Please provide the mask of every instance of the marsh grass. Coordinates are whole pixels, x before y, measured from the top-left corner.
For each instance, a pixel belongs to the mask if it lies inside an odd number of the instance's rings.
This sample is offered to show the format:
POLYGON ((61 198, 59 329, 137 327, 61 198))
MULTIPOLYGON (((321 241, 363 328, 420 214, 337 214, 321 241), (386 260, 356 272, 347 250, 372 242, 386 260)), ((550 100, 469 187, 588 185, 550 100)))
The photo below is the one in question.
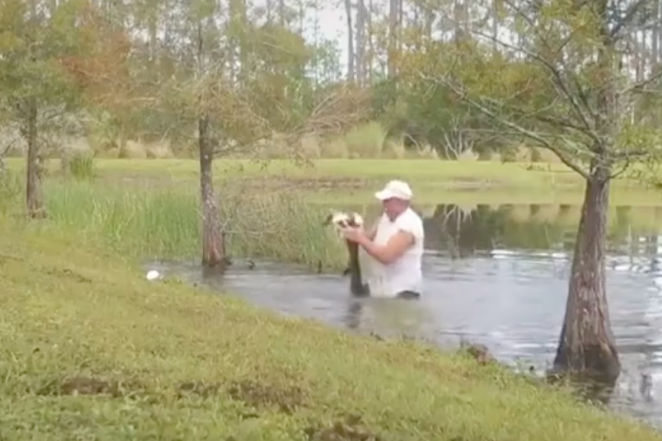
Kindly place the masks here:
POLYGON ((354 336, 306 320, 280 317, 229 297, 198 290, 176 283, 151 283, 144 280, 142 272, 106 248, 81 243, 76 234, 58 234, 8 224, 0 218, 4 234, 0 235, 2 311, 0 326, 0 375, 0 438, 10 440, 45 439, 56 441, 79 439, 135 440, 140 439, 319 441, 343 440, 428 441, 488 440, 497 441, 585 441, 660 440, 661 436, 648 427, 574 401, 567 391, 541 385, 497 365, 480 365, 462 354, 442 353, 422 343, 354 336))
MULTIPOLYGON (((50 179, 45 186, 45 197, 50 217, 42 227, 55 231, 73 231, 83 241, 99 243, 133 259, 198 260, 200 240, 199 193, 195 182, 184 181, 175 185, 164 185, 147 180, 126 184, 103 180, 72 180, 50 179)), ((371 219, 378 215, 378 204, 343 203, 340 192, 332 189, 326 198, 314 197, 295 191, 271 191, 252 182, 227 180, 218 184, 219 198, 229 254, 234 258, 265 259, 304 264, 311 269, 335 271, 345 266, 346 252, 339 238, 329 229, 321 225, 330 205, 337 209, 350 208, 371 219), (324 204, 314 203, 320 199, 324 204)), ((641 207, 628 210, 610 209, 611 231, 632 227, 651 229, 659 224, 659 209, 652 207, 641 207)), ((529 223, 542 221, 563 224, 565 228, 575 228, 579 213, 560 213, 555 205, 544 206, 533 216, 530 205, 516 206, 506 216, 529 223)), ((9 171, 0 180, 0 213, 18 213, 24 204, 22 176, 9 171)), ((417 204, 418 209, 429 216, 435 209, 434 205, 417 204)), ((373 199, 367 193, 363 201, 373 199)))
MULTIPOLYGON (((156 187, 109 185, 99 182, 69 180, 62 182, 52 181, 44 188, 49 218, 43 228, 75 233, 81 240, 101 244, 132 258, 147 259, 197 259, 199 255, 200 239, 199 193, 194 185, 156 187)), ((259 258, 304 264, 312 268, 338 269, 344 264, 345 255, 341 243, 322 223, 327 212, 324 208, 306 202, 294 194, 252 193, 244 191, 243 187, 228 185, 220 189, 221 212, 229 253, 232 257, 247 258, 259 258)), ((14 190, 11 196, 15 206, 22 201, 14 190)))
POLYGON ((18 174, 15 172, 9 170, 4 172, 0 172, 0 213, 5 215, 16 206, 16 203, 19 199, 22 193, 22 182, 18 174))
POLYGON ((242 195, 242 202, 230 202, 229 206, 236 205, 238 210, 233 214, 226 210, 226 217, 231 224, 229 229, 231 241, 235 241, 238 252, 244 256, 253 256, 291 262, 297 262, 320 268, 340 268, 346 263, 346 251, 341 242, 331 229, 325 228, 322 224, 329 211, 321 207, 307 202, 295 195, 281 193, 268 195, 242 195))
POLYGON ((46 187, 45 194, 51 228, 74 232, 83 238, 101 241, 115 250, 130 254, 135 257, 152 258, 190 258, 198 248, 198 207, 195 193, 173 189, 131 189, 88 182, 69 181, 62 183, 52 183, 46 187))
POLYGON ((90 154, 77 152, 71 158, 68 165, 71 176, 78 180, 92 180, 95 176, 95 164, 93 156, 90 154))

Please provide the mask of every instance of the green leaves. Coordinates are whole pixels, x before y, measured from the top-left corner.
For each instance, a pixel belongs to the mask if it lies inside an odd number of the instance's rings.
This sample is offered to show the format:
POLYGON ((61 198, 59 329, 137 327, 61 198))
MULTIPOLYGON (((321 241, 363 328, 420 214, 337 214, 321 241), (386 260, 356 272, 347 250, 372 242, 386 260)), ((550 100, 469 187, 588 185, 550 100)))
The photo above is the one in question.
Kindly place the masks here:
POLYGON ((578 3, 571 0, 555 0, 544 2, 503 0, 498 6, 507 10, 517 35, 503 36, 493 30, 490 34, 478 28, 473 30, 473 39, 466 39, 459 43, 437 44, 437 50, 453 61, 451 67, 420 57, 415 61, 424 63, 415 69, 425 81, 450 88, 468 105, 486 115, 514 141, 525 138, 528 145, 548 148, 568 162, 580 163, 599 156, 604 162, 640 160, 645 156, 659 156, 657 149, 651 147, 659 144, 660 133, 636 109, 650 108, 652 102, 660 102, 649 93, 636 93, 640 88, 631 86, 635 79, 621 65, 630 61, 625 56, 641 56, 634 47, 621 45, 620 41, 630 37, 626 21, 633 23, 641 18, 634 5, 630 5, 631 14, 608 14, 606 0, 578 3), (486 40, 494 43, 493 48, 477 42, 486 40))
POLYGON ((0 13, 3 32, 0 36, 0 46, 4 55, 0 62, 0 88, 9 93, 2 94, 7 102, 19 102, 29 98, 35 98, 43 105, 58 105, 72 102, 77 86, 63 67, 62 61, 65 57, 81 53, 84 42, 80 40, 81 33, 77 18, 86 6, 86 2, 79 0, 69 0, 55 4, 45 3, 38 6, 47 10, 43 13, 37 15, 36 10, 29 10, 23 1, 5 0, 0 4, 0 13))

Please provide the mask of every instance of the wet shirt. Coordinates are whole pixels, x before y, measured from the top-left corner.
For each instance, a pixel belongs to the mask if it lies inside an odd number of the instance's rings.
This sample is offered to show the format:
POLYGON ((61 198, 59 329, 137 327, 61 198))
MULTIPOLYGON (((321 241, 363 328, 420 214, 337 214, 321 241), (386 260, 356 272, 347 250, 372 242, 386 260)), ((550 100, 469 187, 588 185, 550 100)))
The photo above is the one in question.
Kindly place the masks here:
POLYGON ((379 220, 374 241, 377 245, 382 246, 386 245, 391 237, 401 230, 412 234, 415 239, 414 244, 401 256, 389 265, 384 265, 374 259, 371 259, 372 269, 368 282, 370 286, 371 296, 378 297, 394 297, 399 293, 405 291, 413 291, 422 294, 422 263, 424 234, 422 218, 410 207, 392 222, 384 213, 379 220))

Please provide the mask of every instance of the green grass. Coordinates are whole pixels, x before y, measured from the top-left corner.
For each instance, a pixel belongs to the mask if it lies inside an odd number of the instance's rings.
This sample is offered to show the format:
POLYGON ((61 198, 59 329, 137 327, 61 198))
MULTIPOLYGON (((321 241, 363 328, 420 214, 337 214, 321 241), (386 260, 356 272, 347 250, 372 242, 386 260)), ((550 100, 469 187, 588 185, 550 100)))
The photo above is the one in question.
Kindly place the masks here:
POLYGON ((69 161, 69 170, 73 178, 80 180, 89 180, 94 178, 95 174, 94 165, 95 167, 94 159, 91 155, 79 154, 75 154, 69 161))
POLYGON ((149 283, 132 264, 76 235, 20 227, 2 222, 0 240, 0 289, 2 293, 0 387, 0 438, 8 440, 176 440, 346 440, 377 439, 350 435, 355 430, 387 440, 433 440, 556 441, 565 439, 587 441, 662 440, 652 429, 574 401, 567 393, 540 386, 497 366, 482 366, 458 354, 442 353, 424 345, 351 336, 309 321, 279 317, 235 299, 189 288, 177 283, 149 283), (361 420, 352 426, 346 419, 361 420))
MULTIPOLYGON (((215 172, 229 176, 280 175, 299 178, 318 177, 339 177, 363 179, 399 177, 416 181, 426 181, 431 179, 439 182, 456 181, 476 182, 494 186, 499 185, 519 186, 524 185, 545 186, 549 184, 564 185, 582 185, 580 177, 561 164, 553 164, 503 163, 491 161, 455 161, 412 159, 321 159, 312 161, 312 166, 306 167, 299 166, 288 160, 276 159, 264 162, 235 159, 220 159, 215 162, 215 172)), ((196 177, 199 167, 197 160, 193 159, 96 159, 96 167, 100 173, 117 174, 141 174, 162 176, 196 177)), ((6 160, 8 166, 21 167, 25 160, 20 158, 10 158, 6 160)), ((57 167, 57 161, 50 161, 50 167, 57 167)), ((627 179, 618 179, 618 183, 626 183, 627 179)))
MULTIPOLYGON (((49 231, 74 233, 83 240, 94 242, 133 259, 159 259, 196 260, 200 257, 201 227, 199 208, 199 190, 196 182, 189 182, 179 186, 123 185, 85 180, 52 180, 45 182, 44 194, 48 218, 40 227, 49 231)), ((333 230, 322 225, 328 213, 328 207, 308 203, 297 194, 247 191, 239 182, 217 188, 221 195, 219 207, 229 255, 234 258, 266 259, 303 264, 311 268, 326 270, 339 270, 346 265, 346 249, 333 230)), ((19 217, 24 210, 24 196, 22 176, 10 172, 0 183, 0 215, 19 217)))
MULTIPOLYGON (((358 180, 385 179, 401 178, 415 182, 433 182, 440 187, 452 185, 460 189, 478 184, 487 187, 546 187, 550 185, 554 187, 583 187, 583 182, 579 176, 561 164, 500 163, 489 161, 451 161, 408 159, 397 160, 387 159, 365 159, 355 160, 333 159, 312 160, 312 166, 302 167, 285 160, 273 160, 263 164, 247 160, 216 160, 216 172, 229 177, 266 174, 304 179, 327 178, 353 178, 358 180)), ((197 175, 198 165, 196 160, 98 160, 99 172, 122 173, 150 173, 159 174, 166 173, 176 176, 197 175)), ((640 187, 640 182, 617 178, 617 186, 626 187, 640 187)))
MULTIPOLYGON (((63 183, 51 183, 45 187, 45 195, 50 219, 47 225, 54 230, 71 231, 89 240, 97 240, 114 250, 135 258, 153 258, 187 259, 198 258, 200 246, 199 192, 196 186, 143 188, 112 186, 95 183, 70 181, 63 183)), ((225 189, 221 202, 221 216, 226 226, 228 252, 232 257, 265 258, 304 264, 312 267, 339 268, 343 266, 345 258, 343 246, 330 229, 321 226, 328 211, 321 207, 310 205, 295 195, 247 193, 239 187, 225 189)))
MULTIPOLYGON (((432 180, 439 184, 453 184, 460 187, 470 184, 483 184, 487 186, 519 186, 526 185, 545 186, 552 183, 559 185, 580 185, 581 180, 562 166, 554 164, 545 165, 549 170, 527 170, 527 164, 464 161, 414 160, 365 159, 355 160, 332 159, 312 160, 312 166, 304 167, 298 166, 287 160, 273 160, 268 162, 265 171, 264 164, 247 160, 217 160, 215 169, 218 174, 230 177, 263 175, 280 176, 302 179, 339 178, 351 178, 360 180, 402 178, 417 182, 425 182, 432 180)), ((196 160, 119 160, 98 160, 98 168, 101 173, 118 174, 144 173, 154 175, 168 175, 178 177, 193 176, 197 175, 198 165, 196 160)))
MULTIPOLYGON (((411 183, 418 203, 429 204, 442 202, 451 203, 544 203, 577 204, 582 202, 584 184, 580 177, 561 164, 541 164, 503 163, 491 161, 451 161, 412 159, 393 160, 385 159, 322 159, 313 161, 311 166, 298 166, 287 160, 274 160, 262 162, 232 159, 223 159, 215 161, 215 177, 220 181, 250 181, 264 192, 269 190, 296 192, 309 200, 354 203, 371 200, 375 190, 387 180, 395 178, 405 179, 411 183)), ((193 159, 96 159, 94 167, 95 172, 103 181, 118 182, 142 182, 147 180, 163 185, 177 185, 198 180, 198 162, 193 159)), ((662 205, 662 192, 641 179, 616 179, 612 187, 612 203, 616 205, 662 205)), ((10 168, 19 171, 24 167, 24 159, 13 158, 7 161, 10 168)), ((49 170, 54 174, 59 167, 58 161, 49 161, 49 170)), ((92 166, 86 165, 84 170, 89 170, 92 166)))

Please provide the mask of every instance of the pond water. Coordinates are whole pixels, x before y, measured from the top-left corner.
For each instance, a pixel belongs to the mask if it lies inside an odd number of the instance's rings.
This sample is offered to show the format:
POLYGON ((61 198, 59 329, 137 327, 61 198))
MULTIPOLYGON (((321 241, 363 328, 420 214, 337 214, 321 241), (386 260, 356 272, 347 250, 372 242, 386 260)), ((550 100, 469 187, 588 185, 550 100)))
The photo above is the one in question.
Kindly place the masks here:
MULTIPOLYGON (((333 325, 359 331, 416 336, 435 341, 444 346, 457 346, 462 339, 485 344, 499 360, 515 367, 534 368, 541 373, 552 364, 564 314, 572 250, 580 207, 568 206, 514 205, 461 207, 450 205, 419 208, 424 217, 426 229, 426 251, 424 259, 425 293, 420 302, 389 300, 352 300, 348 294, 348 279, 337 275, 316 275, 296 266, 259 262, 254 270, 236 268, 220 280, 203 277, 199 266, 182 264, 152 266, 195 282, 230 291, 258 304, 287 314, 315 318, 333 325)), ((662 207, 617 207, 611 217, 608 266, 608 295, 612 322, 623 367, 619 381, 609 400, 609 407, 662 429, 662 244, 660 233, 662 207)))

